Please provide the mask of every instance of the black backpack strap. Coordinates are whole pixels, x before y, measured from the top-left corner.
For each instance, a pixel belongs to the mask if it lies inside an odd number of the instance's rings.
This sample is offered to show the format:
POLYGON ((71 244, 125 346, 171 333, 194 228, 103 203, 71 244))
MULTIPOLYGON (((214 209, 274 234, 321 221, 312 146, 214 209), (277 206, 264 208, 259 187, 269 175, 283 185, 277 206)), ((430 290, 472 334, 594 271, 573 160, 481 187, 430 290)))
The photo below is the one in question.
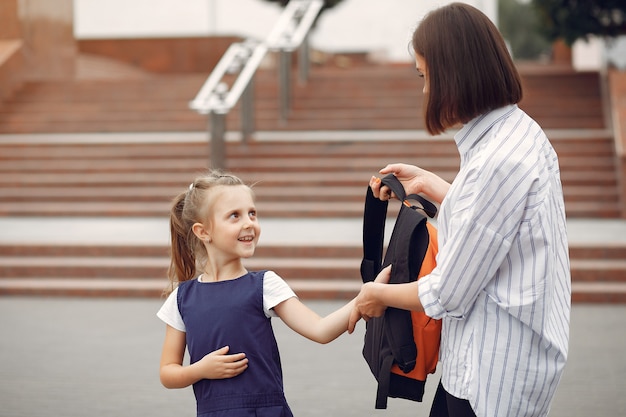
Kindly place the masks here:
POLYGON ((393 174, 389 174, 381 179, 381 183, 389 187, 402 203, 414 209, 422 209, 429 217, 433 218, 437 214, 437 209, 435 205, 423 197, 417 194, 406 195, 404 188, 399 180, 393 174), (407 200, 415 200, 420 203, 421 207, 414 206, 407 202, 407 200))
POLYGON ((382 201, 374 196, 369 186, 366 194, 363 223, 363 257, 360 269, 363 283, 369 282, 374 280, 381 269, 382 261, 382 253, 383 249, 385 224, 388 202, 382 201))
POLYGON ((387 409, 387 402, 389 395, 390 391, 391 377, 391 370, 393 363, 393 356, 389 355, 390 356, 386 356, 381 365, 379 372, 377 392, 376 394, 375 409, 387 409))

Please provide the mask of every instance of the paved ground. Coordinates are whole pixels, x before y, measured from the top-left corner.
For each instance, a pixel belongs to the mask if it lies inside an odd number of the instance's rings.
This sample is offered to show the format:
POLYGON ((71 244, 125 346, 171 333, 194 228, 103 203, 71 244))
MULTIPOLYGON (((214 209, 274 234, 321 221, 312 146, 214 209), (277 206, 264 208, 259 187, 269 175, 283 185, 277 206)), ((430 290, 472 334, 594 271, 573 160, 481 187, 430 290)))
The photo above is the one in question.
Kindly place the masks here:
MULTIPOLYGON (((0 297, 0 417, 37 417, 41 416, 94 417, 192 416, 195 412, 192 389, 168 390, 159 385, 158 366, 164 326, 154 315, 162 301, 154 299, 101 299, 0 297)), ((390 400, 388 410, 378 411, 373 408, 375 384, 360 353, 364 327, 361 322, 354 335, 344 335, 329 345, 318 345, 293 333, 279 320, 273 320, 282 355, 287 397, 296 417, 331 416, 426 416, 438 375, 431 377, 427 385, 425 402, 421 404, 402 400, 390 400)), ((626 305, 610 306, 576 304, 573 309, 570 356, 568 365, 552 409, 551 417, 626 416, 626 358, 626 305)), ((338 302, 314 301, 307 303, 322 315, 340 306, 338 302)))

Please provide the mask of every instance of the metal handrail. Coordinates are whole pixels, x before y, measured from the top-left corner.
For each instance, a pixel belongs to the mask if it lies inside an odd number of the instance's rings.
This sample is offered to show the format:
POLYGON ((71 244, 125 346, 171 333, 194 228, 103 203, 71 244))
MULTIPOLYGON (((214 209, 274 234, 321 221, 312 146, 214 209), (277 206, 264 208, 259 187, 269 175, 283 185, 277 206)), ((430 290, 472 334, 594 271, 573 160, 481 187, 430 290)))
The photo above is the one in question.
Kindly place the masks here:
POLYGON ((235 106, 254 76, 257 69, 266 54, 268 49, 266 45, 250 40, 231 44, 222 57, 193 100, 189 103, 189 107, 201 114, 207 114, 211 111, 222 114, 226 114, 235 106), (230 89, 222 80, 228 74, 236 73, 240 73, 230 89))
POLYGON ((211 165, 215 168, 224 168, 225 162, 224 136, 226 128, 225 117, 241 98, 242 130, 244 142, 248 139, 254 130, 254 107, 253 103, 254 75, 269 49, 280 52, 279 82, 280 94, 280 112, 281 120, 286 120, 290 99, 290 53, 300 48, 300 81, 306 81, 309 63, 308 50, 308 34, 323 5, 323 0, 291 0, 284 9, 272 31, 264 44, 250 39, 231 44, 211 73, 193 100, 189 101, 189 107, 201 114, 208 114, 211 136, 210 142, 211 150, 211 165), (227 74, 237 74, 237 77, 230 88, 223 80, 227 74))
POLYGON ((293 51, 301 45, 311 28, 324 3, 324 0, 291 0, 285 7, 283 12, 266 41, 269 48, 275 50, 282 50, 293 51))
POLYGON ((299 82, 304 83, 308 79, 309 59, 308 34, 324 3, 324 0, 291 0, 286 7, 267 39, 268 48, 279 52, 279 113, 281 122, 286 122, 291 105, 291 54, 294 50, 299 49, 299 82))

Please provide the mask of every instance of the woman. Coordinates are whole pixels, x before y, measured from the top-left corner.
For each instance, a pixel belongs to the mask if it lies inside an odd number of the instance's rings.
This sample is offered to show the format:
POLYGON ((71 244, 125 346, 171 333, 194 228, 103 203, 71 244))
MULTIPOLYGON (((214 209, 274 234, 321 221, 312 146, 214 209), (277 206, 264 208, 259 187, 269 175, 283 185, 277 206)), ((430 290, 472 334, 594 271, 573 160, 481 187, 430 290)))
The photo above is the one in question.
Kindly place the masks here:
MULTIPOLYGON (((428 275, 413 283, 397 285, 366 283, 357 298, 351 318, 351 327, 361 317, 380 316, 387 306, 412 310, 423 310, 430 317, 443 320, 440 360, 442 375, 430 416, 542 416, 547 414, 566 361, 568 345, 571 290, 564 204, 557 155, 539 125, 516 106, 522 97, 521 81, 501 35, 491 21, 480 11, 466 4, 454 3, 430 12, 414 32, 412 40, 418 74, 424 78, 425 120, 428 131, 434 135, 454 127, 461 127, 454 137, 461 157, 460 169, 452 184, 421 168, 403 164, 391 164, 381 170, 381 174, 395 173, 408 193, 422 193, 440 204, 438 266, 428 275)), ((394 196, 374 176, 370 182, 374 195, 383 201, 394 196)))

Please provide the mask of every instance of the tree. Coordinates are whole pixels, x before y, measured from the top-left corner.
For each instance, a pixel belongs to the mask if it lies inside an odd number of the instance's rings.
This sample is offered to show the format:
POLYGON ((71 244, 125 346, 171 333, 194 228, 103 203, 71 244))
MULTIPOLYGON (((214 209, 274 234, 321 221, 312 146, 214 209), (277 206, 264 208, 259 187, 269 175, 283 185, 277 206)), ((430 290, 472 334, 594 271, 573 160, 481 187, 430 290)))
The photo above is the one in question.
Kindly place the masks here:
POLYGON ((626 0, 530 0, 537 13, 541 30, 552 41, 561 39, 571 46, 577 39, 587 39, 591 34, 606 38, 614 38, 620 35, 626 34, 626 0))
POLYGON ((543 35, 539 29, 537 14, 534 9, 527 1, 513 0, 498 0, 498 24, 500 30, 510 46, 513 57, 517 60, 533 60, 549 54, 551 48, 552 42, 543 35))

